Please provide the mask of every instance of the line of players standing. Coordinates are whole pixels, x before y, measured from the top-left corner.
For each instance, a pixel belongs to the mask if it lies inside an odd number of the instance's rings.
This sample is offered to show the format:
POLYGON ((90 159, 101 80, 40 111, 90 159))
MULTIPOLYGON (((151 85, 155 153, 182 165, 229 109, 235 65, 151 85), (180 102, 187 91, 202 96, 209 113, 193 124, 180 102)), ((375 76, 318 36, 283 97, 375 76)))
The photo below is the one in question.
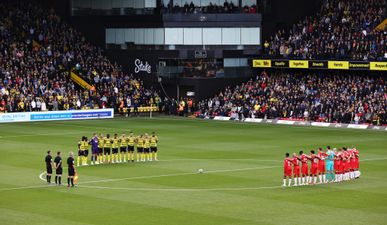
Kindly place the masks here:
POLYGON ((325 153, 320 147, 316 155, 314 150, 310 150, 310 156, 300 151, 298 156, 295 152, 291 158, 289 153, 285 153, 284 166, 283 186, 286 186, 288 180, 288 186, 291 186, 292 182, 292 175, 294 182, 294 186, 303 185, 327 183, 340 182, 359 178, 361 174, 359 170, 359 151, 354 147, 350 149, 345 147, 338 150, 334 147, 332 151, 331 146, 327 146, 325 153), (308 161, 311 162, 309 167, 308 161), (319 178, 318 183, 317 182, 317 178, 319 178))
MULTIPOLYGON (((105 138, 101 133, 98 137, 95 133, 89 142, 84 135, 78 143, 78 152, 77 165, 78 167, 82 161, 82 165, 87 165, 88 157, 88 149, 90 144, 92 148, 91 165, 106 163, 135 162, 135 157, 137 162, 153 161, 153 160, 157 161, 157 150, 158 138, 153 131, 152 136, 144 135, 134 136, 133 132, 130 132, 129 136, 122 134, 120 138, 116 133, 112 139, 108 133, 105 138), (136 158, 134 151, 136 144, 137 150, 136 158), (118 154, 118 146, 120 149, 120 154, 118 154)), ((45 158, 46 168, 46 179, 48 184, 51 184, 51 178, 54 167, 56 171, 55 184, 60 185, 63 172, 61 153, 59 150, 53 162, 50 149, 49 149, 45 158)), ((74 156, 73 152, 70 152, 67 159, 68 173, 68 180, 67 178, 68 187, 74 187, 74 183, 77 179, 74 156)))
POLYGON ((82 166, 88 165, 89 146, 91 145, 91 150, 92 154, 91 159, 91 165, 96 165, 106 163, 116 163, 142 161, 140 162, 153 161, 157 161, 157 148, 159 139, 153 131, 151 136, 146 133, 143 135, 134 136, 132 131, 127 137, 125 133, 120 136, 116 134, 112 137, 107 133, 106 136, 94 134, 90 141, 84 135, 78 143, 78 151, 77 166, 84 165, 82 166), (137 151, 135 155, 135 145, 137 149, 137 151))

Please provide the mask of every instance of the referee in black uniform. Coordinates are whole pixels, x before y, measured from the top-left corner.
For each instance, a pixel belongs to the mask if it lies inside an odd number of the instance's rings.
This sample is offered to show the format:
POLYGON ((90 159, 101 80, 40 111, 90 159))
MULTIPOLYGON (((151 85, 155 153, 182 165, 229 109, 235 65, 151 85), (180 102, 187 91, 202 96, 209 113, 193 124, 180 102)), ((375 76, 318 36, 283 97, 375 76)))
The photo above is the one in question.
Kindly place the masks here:
POLYGON ((61 181, 62 171, 63 173, 62 168, 62 159, 60 155, 62 153, 59 151, 58 150, 57 155, 54 160, 54 165, 56 169, 55 184, 60 185, 61 185, 61 181))
POLYGON ((52 164, 52 160, 51 151, 49 150, 48 149, 47 154, 45 158, 46 168, 46 179, 48 184, 51 184, 52 166, 53 166, 52 164))
POLYGON ((68 172, 68 176, 67 183, 68 181, 68 186, 69 188, 71 183, 71 187, 74 187, 74 177, 76 172, 74 164, 74 156, 73 152, 70 152, 69 155, 68 159, 67 157, 68 172))

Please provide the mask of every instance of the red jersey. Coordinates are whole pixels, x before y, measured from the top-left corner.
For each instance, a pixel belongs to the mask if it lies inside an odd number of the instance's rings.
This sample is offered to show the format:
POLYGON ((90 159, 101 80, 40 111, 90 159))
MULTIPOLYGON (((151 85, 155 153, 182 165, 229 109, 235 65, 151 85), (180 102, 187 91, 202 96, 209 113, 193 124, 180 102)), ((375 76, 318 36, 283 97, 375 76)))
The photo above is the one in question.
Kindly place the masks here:
POLYGON ((300 158, 301 158, 301 164, 304 165, 306 164, 307 166, 308 162, 308 156, 306 154, 302 154, 300 158))
POLYGON ((292 174, 292 160, 289 158, 285 158, 284 161, 284 176, 289 176, 289 178, 292 174))
POLYGON ((311 154, 310 158, 311 162, 311 166, 317 166, 318 161, 319 163, 319 159, 315 154, 311 154))

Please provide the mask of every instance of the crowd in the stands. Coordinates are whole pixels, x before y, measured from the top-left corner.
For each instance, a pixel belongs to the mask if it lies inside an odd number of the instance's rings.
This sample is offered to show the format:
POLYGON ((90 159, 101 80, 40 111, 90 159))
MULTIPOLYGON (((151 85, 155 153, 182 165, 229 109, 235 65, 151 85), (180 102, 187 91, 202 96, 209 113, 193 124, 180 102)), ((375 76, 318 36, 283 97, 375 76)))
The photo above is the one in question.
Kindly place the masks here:
POLYGON ((199 102, 199 117, 228 116, 237 120, 241 120, 246 118, 285 119, 318 121, 323 122, 352 123, 371 123, 376 125, 387 124, 387 77, 380 75, 365 76, 348 73, 337 75, 333 72, 323 72, 315 74, 293 72, 289 73, 280 72, 271 74, 264 71, 254 79, 233 88, 228 87, 224 91, 212 98, 199 102))
POLYGON ((243 7, 239 7, 238 4, 234 4, 233 1, 229 1, 225 0, 222 4, 216 4, 216 2, 210 2, 208 5, 202 6, 195 5, 191 0, 191 2, 187 1, 183 5, 175 4, 172 0, 166 5, 162 5, 163 13, 178 13, 191 14, 206 13, 210 14, 225 13, 258 13, 258 8, 256 4, 248 5, 243 5, 243 7))
POLYGON ((263 51, 265 56, 285 58, 316 59, 341 59, 352 60, 377 61, 387 60, 387 32, 380 30, 374 28, 385 19, 386 11, 386 0, 324 0, 319 13, 315 16, 309 16, 295 24, 289 30, 280 30, 268 40, 263 43, 263 51))
POLYGON ((142 82, 128 74, 124 74, 118 65, 110 62, 103 54, 102 50, 89 43, 82 34, 67 24, 51 10, 39 7, 39 1, 17 1, 7 0, 0 3, 0 112, 11 112, 80 109, 90 108, 117 107, 122 104, 133 107, 146 106, 151 103, 159 103, 160 99, 155 91, 144 88, 142 82), (74 67, 74 71, 87 78, 93 87, 89 90, 80 89, 70 78, 69 72, 74 67))

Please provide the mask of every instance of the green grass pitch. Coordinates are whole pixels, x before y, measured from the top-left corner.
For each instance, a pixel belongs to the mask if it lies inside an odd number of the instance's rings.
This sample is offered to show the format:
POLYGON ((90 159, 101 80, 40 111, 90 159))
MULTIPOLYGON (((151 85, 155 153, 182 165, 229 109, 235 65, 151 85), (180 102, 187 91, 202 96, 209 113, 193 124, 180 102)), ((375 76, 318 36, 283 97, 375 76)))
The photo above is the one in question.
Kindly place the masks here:
MULTIPOLYGON (((238 225, 273 224, 277 225, 344 224, 358 225, 371 224, 387 224, 387 132, 255 124, 160 117, 151 119, 147 118, 45 122, 0 124, 0 224, 5 225, 29 224, 86 224, 197 225, 238 225), (61 150, 65 159, 70 150, 76 152, 76 144, 81 135, 91 136, 92 132, 115 133, 127 133, 132 129, 135 134, 156 131, 159 137, 159 162, 103 165, 83 167, 77 169, 80 175, 79 186, 70 190, 65 187, 48 186, 38 177, 45 169, 44 160, 46 149, 61 150), (284 188, 279 187, 282 183, 282 160, 285 152, 292 152, 330 145, 334 147, 350 146, 354 144, 360 149, 362 175, 360 179, 339 184, 284 188), (196 173, 201 167, 206 172, 202 174, 196 173)), ((62 181, 66 182, 67 173, 62 181)))

